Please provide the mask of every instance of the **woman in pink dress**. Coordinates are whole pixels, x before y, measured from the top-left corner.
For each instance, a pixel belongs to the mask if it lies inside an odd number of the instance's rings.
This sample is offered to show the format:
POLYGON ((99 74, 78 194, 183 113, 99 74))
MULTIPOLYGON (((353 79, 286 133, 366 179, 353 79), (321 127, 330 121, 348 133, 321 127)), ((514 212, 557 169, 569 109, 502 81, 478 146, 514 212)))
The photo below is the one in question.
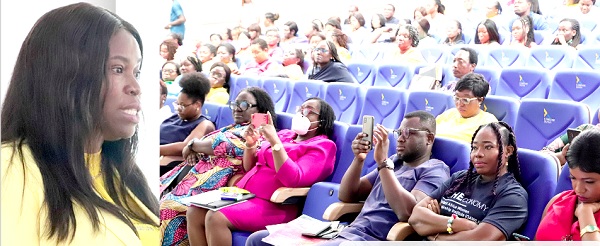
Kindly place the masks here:
POLYGON ((336 145, 331 139, 336 114, 328 103, 319 98, 311 98, 302 103, 292 121, 292 130, 286 130, 276 131, 271 120, 257 129, 250 125, 246 131, 246 150, 244 151, 243 164, 246 169, 252 168, 241 179, 236 185, 253 193, 257 196, 245 202, 224 208, 218 211, 211 211, 197 207, 189 207, 187 213, 187 225, 190 245, 232 245, 231 231, 235 230, 256 231, 264 229, 268 225, 288 222, 297 217, 298 209, 297 205, 285 205, 272 203, 269 198, 279 187, 307 187, 326 178, 333 172, 335 159, 336 145))

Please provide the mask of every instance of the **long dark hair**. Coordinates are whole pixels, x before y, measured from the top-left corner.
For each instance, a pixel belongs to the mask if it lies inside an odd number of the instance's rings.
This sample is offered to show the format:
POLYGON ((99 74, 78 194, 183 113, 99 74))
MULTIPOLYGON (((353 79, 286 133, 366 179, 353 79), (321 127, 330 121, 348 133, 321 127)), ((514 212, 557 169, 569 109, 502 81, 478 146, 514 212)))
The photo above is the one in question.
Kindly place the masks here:
POLYGON ((494 21, 489 19, 486 19, 477 25, 477 27, 475 31, 475 41, 474 39, 475 44, 481 44, 481 42, 478 36, 478 30, 477 30, 479 25, 483 25, 486 29, 488 33, 489 39, 488 38, 488 43, 492 43, 490 42, 495 41, 500 44, 500 35, 498 31, 498 29, 494 21))
MULTIPOLYGON (((512 155, 508 159, 508 172, 512 173, 517 181, 521 183, 520 165, 518 160, 516 138, 512 128, 506 123, 502 121, 498 122, 494 122, 480 126, 473 135, 471 143, 480 130, 487 127, 491 128, 496 136, 499 150, 498 155, 496 175, 492 192, 495 196, 499 177, 499 171, 502 165, 502 156, 506 146, 513 146, 514 150, 512 155)), ((444 196, 450 195, 460 190, 466 186, 467 188, 465 194, 466 196, 470 196, 472 191, 472 184, 479 174, 473 171, 474 166, 471 160, 469 164, 469 169, 465 175, 453 181, 449 189, 445 190, 444 196)))
POLYGON ((54 237, 60 242, 65 242, 74 236, 77 223, 74 211, 75 203, 85 211, 96 231, 100 230, 101 219, 97 211, 103 210, 120 219, 136 232, 132 219, 157 226, 153 219, 138 211, 137 206, 128 204, 130 191, 150 210, 158 215, 158 201, 151 192, 144 176, 135 162, 138 139, 137 129, 131 138, 104 142, 101 148, 101 170, 105 177, 104 185, 114 204, 100 197, 93 188, 93 178, 86 164, 84 148, 95 135, 103 121, 103 106, 106 99, 102 89, 109 86, 106 76, 106 66, 109 55, 109 41, 118 30, 125 30, 133 35, 143 53, 143 46, 138 32, 133 26, 108 10, 85 3, 77 3, 52 10, 44 15, 37 21, 25 40, 18 56, 2 110, 1 116, 2 143, 13 147, 13 161, 16 154, 21 158, 24 167, 23 157, 28 147, 42 176, 44 188, 44 204, 48 211, 47 231, 42 232, 50 238, 54 237))

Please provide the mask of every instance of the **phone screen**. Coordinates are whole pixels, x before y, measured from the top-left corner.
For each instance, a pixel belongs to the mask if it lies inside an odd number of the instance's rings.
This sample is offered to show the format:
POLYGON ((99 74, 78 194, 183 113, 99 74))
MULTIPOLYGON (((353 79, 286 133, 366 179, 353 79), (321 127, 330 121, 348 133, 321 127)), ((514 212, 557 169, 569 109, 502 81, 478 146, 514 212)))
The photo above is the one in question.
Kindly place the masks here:
POLYGON ((367 134, 368 135, 362 139, 369 142, 370 148, 371 150, 373 147, 373 136, 374 120, 374 116, 366 115, 362 117, 364 118, 363 119, 362 132, 367 134))
POLYGON ((571 143, 575 137, 579 135, 581 131, 576 129, 567 129, 568 143, 571 143))
POLYGON ((255 113, 253 114, 252 115, 252 120, 251 122, 255 129, 259 127, 264 123, 264 124, 268 124, 268 115, 263 113, 255 113))

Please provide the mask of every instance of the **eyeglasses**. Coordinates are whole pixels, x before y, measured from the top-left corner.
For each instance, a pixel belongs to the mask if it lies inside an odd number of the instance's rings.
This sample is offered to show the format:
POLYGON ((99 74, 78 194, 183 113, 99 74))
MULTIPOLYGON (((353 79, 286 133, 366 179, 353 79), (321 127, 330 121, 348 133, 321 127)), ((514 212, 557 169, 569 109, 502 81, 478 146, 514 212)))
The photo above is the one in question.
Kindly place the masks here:
POLYGON ((229 103, 229 107, 231 110, 235 110, 238 109, 242 111, 245 111, 250 108, 255 107, 258 105, 249 103, 246 101, 239 101, 241 102, 236 101, 232 101, 230 102, 229 103))
POLYGON ((453 96, 454 100, 455 103, 459 103, 459 102, 463 104, 469 104, 473 101, 478 99, 478 97, 470 98, 463 98, 455 96, 453 96))
POLYGON ((211 71, 209 75, 214 78, 215 78, 219 79, 224 77, 225 76, 221 73, 211 71))
POLYGON ((296 108, 296 112, 301 114, 306 117, 310 114, 312 113, 318 115, 320 115, 320 113, 315 111, 314 108, 310 107, 306 107, 298 106, 296 108))
POLYGON ((176 110, 180 110, 181 111, 185 110, 185 108, 195 103, 195 102, 190 103, 186 105, 184 104, 180 104, 176 102, 173 102, 174 107, 176 110))
POLYGON ((329 53, 329 50, 325 48, 315 48, 313 51, 316 53, 320 53, 318 52, 325 54, 329 53))
POLYGON ((175 70, 171 69, 163 69, 162 72, 171 73, 175 73, 175 70))
POLYGON ((401 136, 405 139, 407 139, 412 135, 416 134, 418 132, 427 132, 428 134, 432 133, 428 130, 427 129, 423 129, 407 128, 401 129, 403 128, 399 129, 393 130, 394 137, 397 139, 401 136))

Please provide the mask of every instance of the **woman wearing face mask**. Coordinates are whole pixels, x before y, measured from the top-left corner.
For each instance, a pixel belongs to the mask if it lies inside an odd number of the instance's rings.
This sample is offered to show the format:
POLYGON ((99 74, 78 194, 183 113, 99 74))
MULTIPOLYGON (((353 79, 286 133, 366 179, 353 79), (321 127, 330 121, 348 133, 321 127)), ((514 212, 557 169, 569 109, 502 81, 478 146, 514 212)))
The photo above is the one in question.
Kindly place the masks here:
POLYGON ((310 98, 302 104, 292 122, 292 130, 282 130, 277 132, 269 116, 269 123, 261 126, 257 129, 250 125, 246 130, 246 148, 244 152, 243 165, 248 172, 236 185, 253 193, 257 196, 245 202, 224 208, 218 211, 209 211, 203 208, 193 207, 188 208, 187 215, 187 226, 190 245, 231 245, 231 230, 257 231, 264 229, 268 225, 286 223, 297 217, 298 207, 294 205, 284 205, 272 203, 270 198, 274 191, 281 187, 308 187, 317 182, 323 180, 332 173, 334 165, 336 148, 335 144, 331 139, 335 117, 334 112, 330 105, 326 102, 319 98, 310 98))

